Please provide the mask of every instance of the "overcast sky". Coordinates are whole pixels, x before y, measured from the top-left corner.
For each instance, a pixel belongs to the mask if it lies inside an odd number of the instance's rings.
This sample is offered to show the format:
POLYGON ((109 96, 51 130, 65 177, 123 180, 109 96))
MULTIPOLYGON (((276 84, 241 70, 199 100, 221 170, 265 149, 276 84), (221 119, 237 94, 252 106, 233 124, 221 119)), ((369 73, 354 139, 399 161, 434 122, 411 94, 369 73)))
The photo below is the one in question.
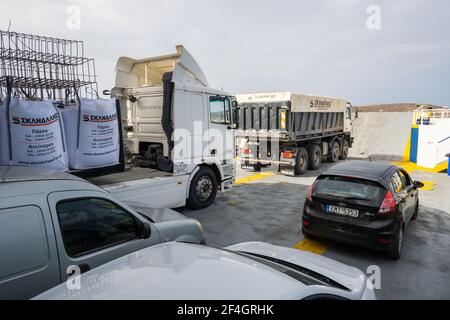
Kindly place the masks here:
POLYGON ((276 1, 230 0, 141 0, 42 0, 38 1, 0 0, 0 30, 8 29, 8 20, 12 21, 11 30, 81 40, 85 42, 86 54, 96 59, 99 87, 105 89, 112 88, 115 62, 120 55, 139 58, 175 52, 175 44, 182 44, 192 53, 203 69, 211 85, 233 93, 282 90, 324 95, 345 97, 354 104, 408 102, 450 105, 450 0, 280 0, 276 1), (72 5, 77 5, 81 11, 80 29, 70 29, 67 25, 69 15, 66 10, 72 5), (370 18, 371 26, 378 26, 376 16, 366 13, 370 5, 379 5, 381 21, 380 29, 369 29, 366 22, 370 18))

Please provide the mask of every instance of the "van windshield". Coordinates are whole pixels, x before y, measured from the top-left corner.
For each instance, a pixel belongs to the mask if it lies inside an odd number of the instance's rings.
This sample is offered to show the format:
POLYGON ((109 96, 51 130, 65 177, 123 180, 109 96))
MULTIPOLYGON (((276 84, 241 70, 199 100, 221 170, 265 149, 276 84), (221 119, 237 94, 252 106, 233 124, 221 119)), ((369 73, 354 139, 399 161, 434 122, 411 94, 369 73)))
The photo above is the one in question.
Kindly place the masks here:
POLYGON ((379 206, 381 203, 386 193, 385 189, 377 183, 372 181, 352 177, 334 176, 326 176, 320 176, 314 184, 312 196, 320 198, 330 198, 340 200, 347 200, 361 202, 368 205, 379 206))

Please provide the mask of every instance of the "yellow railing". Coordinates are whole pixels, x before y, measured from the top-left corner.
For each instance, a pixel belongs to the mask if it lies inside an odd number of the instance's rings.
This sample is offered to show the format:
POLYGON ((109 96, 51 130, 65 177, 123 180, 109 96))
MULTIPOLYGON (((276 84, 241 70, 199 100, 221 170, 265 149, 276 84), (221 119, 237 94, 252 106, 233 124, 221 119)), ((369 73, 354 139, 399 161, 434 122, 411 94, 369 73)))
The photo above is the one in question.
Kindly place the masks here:
POLYGON ((413 125, 429 125, 432 121, 432 119, 437 119, 450 118, 450 109, 422 109, 420 110, 415 110, 414 112, 413 121, 413 125))

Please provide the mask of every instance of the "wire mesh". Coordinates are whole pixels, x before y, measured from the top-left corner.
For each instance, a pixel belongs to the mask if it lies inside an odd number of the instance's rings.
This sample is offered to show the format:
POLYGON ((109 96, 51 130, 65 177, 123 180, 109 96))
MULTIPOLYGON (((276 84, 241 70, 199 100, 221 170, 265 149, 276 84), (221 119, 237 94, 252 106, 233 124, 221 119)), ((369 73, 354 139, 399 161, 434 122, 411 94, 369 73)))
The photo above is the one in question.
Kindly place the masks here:
POLYGON ((7 77, 11 77, 13 81, 13 87, 12 96, 33 99, 53 99, 67 103, 74 101, 75 87, 81 97, 88 98, 98 98, 98 86, 94 60, 84 56, 84 46, 82 41, 62 39, 0 30, 0 100, 6 96, 6 89, 7 77))

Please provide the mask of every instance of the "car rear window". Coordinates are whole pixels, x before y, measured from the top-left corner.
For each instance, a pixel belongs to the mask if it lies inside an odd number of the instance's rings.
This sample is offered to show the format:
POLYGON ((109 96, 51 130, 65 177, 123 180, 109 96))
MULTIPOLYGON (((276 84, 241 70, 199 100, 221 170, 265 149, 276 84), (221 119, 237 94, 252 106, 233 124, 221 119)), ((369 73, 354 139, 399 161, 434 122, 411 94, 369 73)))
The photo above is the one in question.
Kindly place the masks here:
POLYGON ((344 201, 345 200, 364 203, 370 205, 379 206, 384 198, 386 191, 381 185, 373 181, 351 177, 324 175, 325 176, 320 176, 314 184, 312 196, 322 198, 330 198, 344 201))

